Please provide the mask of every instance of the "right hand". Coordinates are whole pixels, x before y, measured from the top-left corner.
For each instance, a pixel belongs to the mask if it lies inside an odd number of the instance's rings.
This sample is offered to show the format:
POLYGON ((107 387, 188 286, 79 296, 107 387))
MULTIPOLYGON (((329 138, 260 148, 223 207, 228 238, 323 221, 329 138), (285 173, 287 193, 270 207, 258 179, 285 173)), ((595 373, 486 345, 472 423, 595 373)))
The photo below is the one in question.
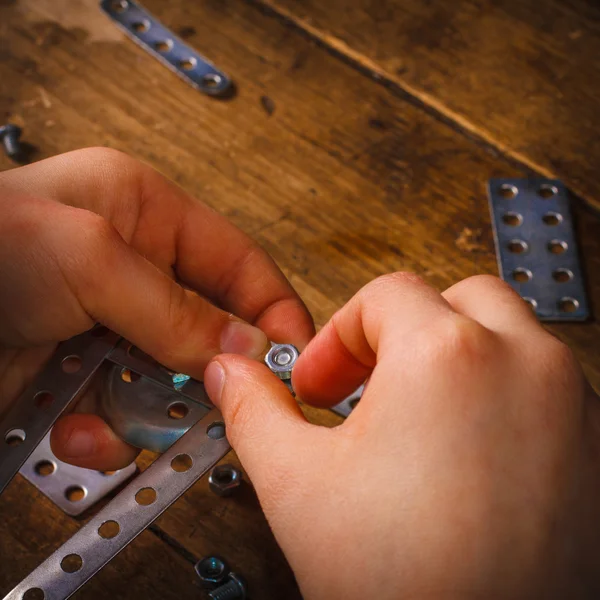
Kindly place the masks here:
POLYGON ((600 520, 599 436, 600 405, 568 348, 544 330, 528 307, 506 284, 490 276, 470 278, 440 294, 412 275, 398 274, 380 278, 360 291, 310 343, 296 365, 292 381, 302 400, 323 407, 336 403, 369 376, 367 388, 358 406, 344 423, 332 429, 309 424, 284 385, 264 367, 240 357, 222 354, 207 367, 205 383, 212 399, 223 411, 229 437, 254 485, 269 522, 294 571, 305 597, 311 599, 548 598, 598 597, 597 539, 600 520))

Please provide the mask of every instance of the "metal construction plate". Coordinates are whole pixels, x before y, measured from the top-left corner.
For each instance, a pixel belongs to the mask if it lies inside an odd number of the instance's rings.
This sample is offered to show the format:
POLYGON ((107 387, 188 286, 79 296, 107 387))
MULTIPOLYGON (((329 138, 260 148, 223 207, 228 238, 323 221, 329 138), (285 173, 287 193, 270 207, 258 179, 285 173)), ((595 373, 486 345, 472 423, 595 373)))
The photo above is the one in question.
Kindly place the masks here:
POLYGON ((343 417, 348 417, 360 400, 364 391, 364 385, 362 385, 354 392, 347 397, 342 401, 336 405, 331 408, 332 411, 339 415, 343 417))
POLYGON ((101 472, 74 466, 63 462, 56 458, 50 447, 50 434, 48 434, 37 447, 19 471, 22 475, 68 515, 77 516, 83 512, 135 474, 137 469, 134 462, 123 469, 106 474, 101 472))
POLYGON ((185 81, 196 89, 208 95, 217 96, 224 94, 229 89, 231 82, 229 77, 179 38, 158 20, 141 7, 131 0, 102 0, 100 4, 102 10, 134 41, 185 81))
POLYGON ((560 181, 540 178, 525 179, 490 179, 488 191, 499 270, 502 278, 514 288, 521 297, 531 305, 539 319, 545 321, 584 321, 590 316, 583 275, 580 263, 567 190, 560 181))

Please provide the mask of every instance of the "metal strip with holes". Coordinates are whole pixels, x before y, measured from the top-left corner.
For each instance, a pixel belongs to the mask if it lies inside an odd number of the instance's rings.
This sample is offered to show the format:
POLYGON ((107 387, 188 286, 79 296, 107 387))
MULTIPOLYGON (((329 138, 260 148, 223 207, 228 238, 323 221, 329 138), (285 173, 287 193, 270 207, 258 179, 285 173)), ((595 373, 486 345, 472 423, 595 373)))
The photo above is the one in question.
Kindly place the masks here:
POLYGON ((231 81, 229 77, 179 38, 148 12, 131 0, 102 0, 100 4, 102 10, 134 41, 181 78, 196 89, 208 95, 215 96, 223 95, 231 87, 231 81))
POLYGON ((69 597, 106 564, 149 525, 230 450, 219 411, 215 409, 193 427, 147 469, 137 477, 103 509, 6 596, 4 600, 21 600, 26 593, 33 594, 30 590, 34 590, 46 600, 62 600, 69 597))
POLYGON ((545 321, 582 321, 590 317, 582 269, 580 264, 576 239, 567 190, 560 181, 540 178, 525 179, 490 179, 488 187, 489 200, 499 269, 502 278, 508 283, 531 305, 539 319, 545 321))
POLYGON ((47 434, 54 423, 84 389, 119 339, 117 335, 102 327, 97 327, 92 330, 60 344, 42 371, 15 402, 0 423, 0 494, 47 434))

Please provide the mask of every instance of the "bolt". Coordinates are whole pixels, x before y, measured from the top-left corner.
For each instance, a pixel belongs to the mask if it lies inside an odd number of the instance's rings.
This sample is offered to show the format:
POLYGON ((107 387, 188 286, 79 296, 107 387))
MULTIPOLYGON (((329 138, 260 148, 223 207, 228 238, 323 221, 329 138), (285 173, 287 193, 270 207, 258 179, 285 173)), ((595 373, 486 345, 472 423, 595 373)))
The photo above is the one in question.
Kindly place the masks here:
POLYGON ((217 495, 223 497, 230 496, 241 484, 242 478, 242 474, 240 470, 229 464, 225 464, 223 465, 217 465, 212 471, 209 476, 209 488, 217 495))
POLYGON ((244 600, 246 597, 246 583, 242 577, 234 573, 229 573, 228 582, 208 593, 209 597, 213 600, 244 600))
POLYGON ((18 159, 21 154, 21 147, 19 140, 22 132, 21 128, 13 124, 7 124, 0 127, 0 139, 4 148, 6 155, 14 160, 18 159))
POLYGON ((200 580, 201 586, 205 589, 214 589, 221 585, 226 581, 230 571, 230 569, 226 562, 221 558, 217 556, 208 556, 197 562, 194 568, 200 580))

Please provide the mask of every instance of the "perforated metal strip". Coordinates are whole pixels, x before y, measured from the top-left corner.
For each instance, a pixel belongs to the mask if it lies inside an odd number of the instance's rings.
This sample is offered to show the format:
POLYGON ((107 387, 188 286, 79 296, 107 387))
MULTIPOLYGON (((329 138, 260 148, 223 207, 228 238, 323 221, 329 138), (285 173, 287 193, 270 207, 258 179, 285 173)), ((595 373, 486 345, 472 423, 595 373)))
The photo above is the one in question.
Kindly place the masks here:
POLYGON ((113 347, 119 339, 117 335, 102 327, 98 327, 90 331, 75 337, 59 345, 43 370, 13 405, 0 424, 0 493, 2 492, 30 455, 47 434, 54 423, 86 386, 113 347))
POLYGON ((577 244, 567 189, 560 181, 540 178, 525 179, 492 179, 489 183, 489 199, 500 274, 531 306, 540 320, 549 321, 581 321, 590 317, 582 269, 579 260, 577 244))
POLYGON ((62 600, 68 598, 137 536, 229 451, 230 447, 225 436, 225 429, 219 412, 215 409, 195 425, 144 472, 137 477, 113 500, 6 596, 4 600, 21 600, 29 590, 42 590, 44 600, 62 600))
POLYGON ((230 88, 231 82, 229 77, 179 38, 148 12, 131 0, 102 0, 101 8, 129 37, 168 68, 193 87, 206 94, 213 96, 223 95, 230 88))

